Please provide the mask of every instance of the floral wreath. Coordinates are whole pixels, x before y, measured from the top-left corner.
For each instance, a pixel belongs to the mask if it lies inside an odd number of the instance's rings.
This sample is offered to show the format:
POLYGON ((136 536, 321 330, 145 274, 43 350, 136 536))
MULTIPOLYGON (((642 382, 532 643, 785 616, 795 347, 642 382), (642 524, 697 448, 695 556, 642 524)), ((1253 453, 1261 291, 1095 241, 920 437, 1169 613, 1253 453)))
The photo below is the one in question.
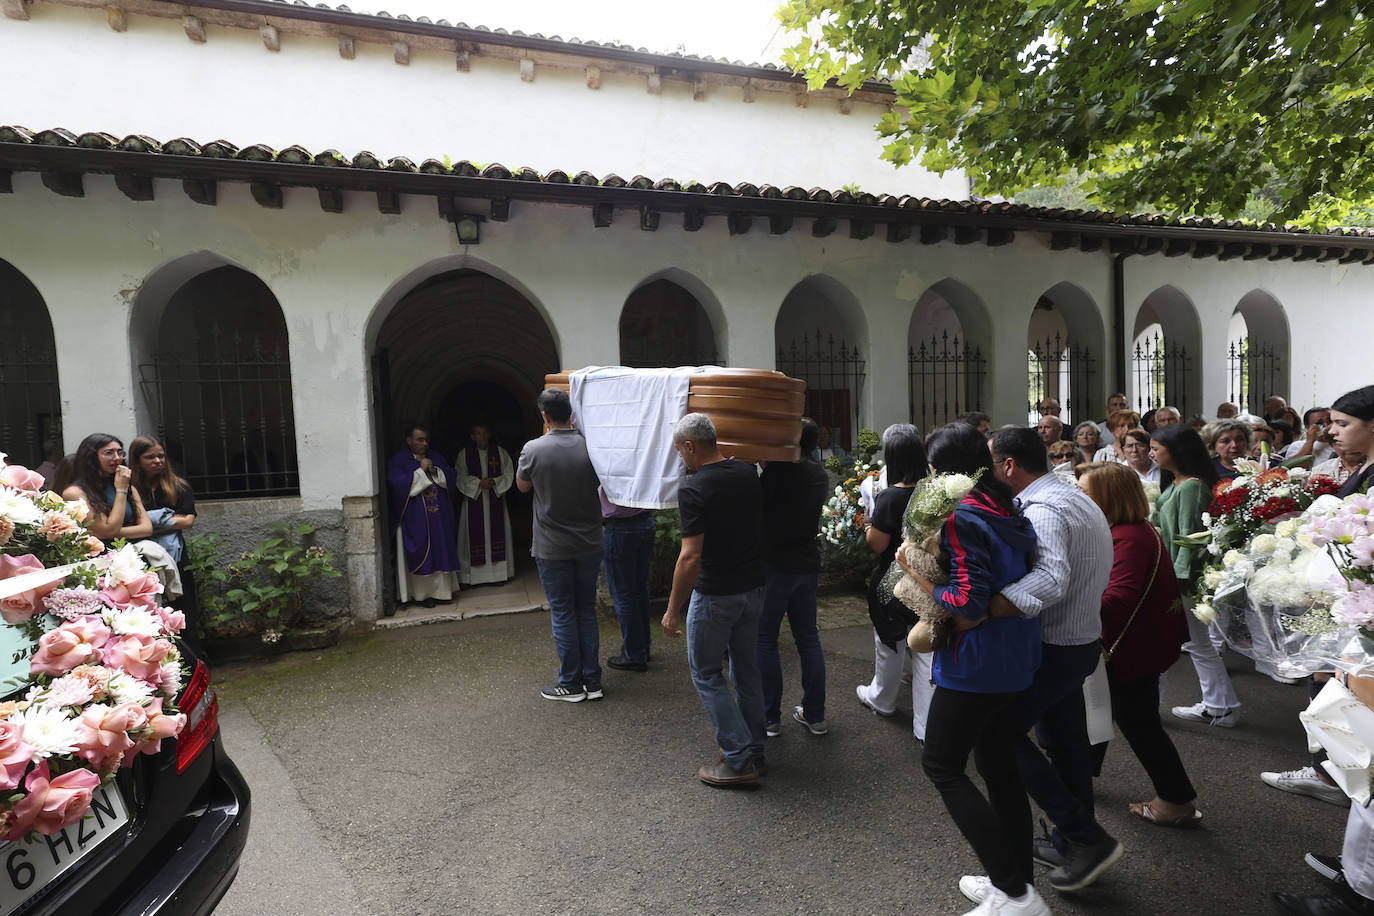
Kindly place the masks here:
POLYGON ((148 570, 136 547, 117 541, 111 551, 82 527, 90 513, 84 500, 66 501, 59 494, 41 490, 45 478, 23 466, 6 464, 0 452, 0 615, 9 626, 19 629, 27 643, 12 659, 27 668, 4 682, 0 707, 0 839, 14 842, 35 832, 51 836, 78 822, 90 812, 94 792, 132 764, 137 754, 157 754, 163 739, 179 736, 187 721, 174 702, 184 680, 182 658, 173 637, 186 626, 183 613, 160 605, 163 586, 157 574, 148 570))

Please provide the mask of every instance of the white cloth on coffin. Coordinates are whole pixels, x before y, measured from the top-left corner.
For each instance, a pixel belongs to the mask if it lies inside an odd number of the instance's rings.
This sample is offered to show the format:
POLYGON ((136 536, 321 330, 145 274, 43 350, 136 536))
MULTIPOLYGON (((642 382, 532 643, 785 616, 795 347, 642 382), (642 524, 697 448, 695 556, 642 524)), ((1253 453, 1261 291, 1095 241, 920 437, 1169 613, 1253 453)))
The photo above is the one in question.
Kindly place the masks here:
POLYGON ((588 453, 608 500, 626 508, 657 509, 676 508, 678 486, 684 470, 673 443, 673 429, 678 420, 687 413, 691 376, 705 370, 695 367, 636 369, 621 367, 592 367, 570 373, 570 397, 574 424, 586 440, 588 453))

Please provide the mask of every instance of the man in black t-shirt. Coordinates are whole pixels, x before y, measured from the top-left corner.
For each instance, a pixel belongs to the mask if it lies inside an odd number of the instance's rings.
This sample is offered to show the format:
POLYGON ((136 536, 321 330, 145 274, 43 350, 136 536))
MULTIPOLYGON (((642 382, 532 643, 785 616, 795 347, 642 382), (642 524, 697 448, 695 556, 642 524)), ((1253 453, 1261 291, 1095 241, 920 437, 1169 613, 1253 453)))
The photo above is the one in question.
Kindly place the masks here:
POLYGON ((762 517, 761 483, 753 465, 724 457, 718 449, 714 424, 702 413, 684 415, 674 429, 675 445, 691 476, 679 488, 682 543, 668 606, 661 623, 668 636, 682 636, 683 609, 690 603, 686 615, 689 665, 694 683, 715 731, 721 759, 698 769, 698 777, 708 785, 729 786, 755 782, 765 769, 763 751, 766 738, 761 679, 755 656, 765 581, 760 560, 762 517), (724 676, 722 659, 728 649, 735 692, 732 696, 724 676))
MULTIPOLYGON (((769 737, 780 733, 782 677, 778 646, 779 631, 784 616, 788 619, 799 656, 804 701, 790 711, 793 719, 817 736, 829 731, 825 718, 825 663, 817 627, 817 594, 820 563, 817 536, 821 511, 831 490, 826 472, 819 462, 805 458, 797 462, 769 462, 761 475, 764 521, 765 594, 756 653, 763 683, 766 730, 769 737)), ((801 454, 808 457, 817 443, 818 427, 811 418, 802 418, 801 454)))

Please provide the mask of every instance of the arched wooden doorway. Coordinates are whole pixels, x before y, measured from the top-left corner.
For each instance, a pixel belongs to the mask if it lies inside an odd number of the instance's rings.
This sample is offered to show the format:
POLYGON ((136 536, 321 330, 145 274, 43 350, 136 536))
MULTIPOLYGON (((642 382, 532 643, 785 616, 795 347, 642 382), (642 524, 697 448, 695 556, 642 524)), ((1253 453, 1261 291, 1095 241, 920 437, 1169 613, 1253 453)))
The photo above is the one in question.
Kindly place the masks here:
MULTIPOLYGON (((481 420, 490 426, 498 443, 516 460, 524 443, 542 432, 535 402, 546 374, 559 371, 559 356, 554 337, 539 310, 514 287, 484 272, 466 269, 443 273, 427 279, 405 294, 386 316, 378 331, 373 357, 374 405, 377 421, 378 460, 383 463, 403 445, 407 426, 419 423, 429 428, 433 447, 451 461, 466 443, 472 423, 481 420)), ((529 500, 512 489, 507 499, 519 557, 527 557, 531 523, 529 500)))

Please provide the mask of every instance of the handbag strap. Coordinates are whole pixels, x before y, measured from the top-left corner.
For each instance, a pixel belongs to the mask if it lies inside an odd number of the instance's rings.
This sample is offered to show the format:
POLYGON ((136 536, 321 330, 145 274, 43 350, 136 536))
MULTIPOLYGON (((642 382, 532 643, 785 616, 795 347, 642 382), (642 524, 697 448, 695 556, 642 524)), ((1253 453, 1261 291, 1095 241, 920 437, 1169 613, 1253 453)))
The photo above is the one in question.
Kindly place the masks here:
POLYGON ((1130 625, 1141 608, 1154 584, 1162 556, 1162 540, 1157 532, 1156 533, 1151 525, 1151 531, 1156 541, 1156 556, 1148 583, 1142 592, 1139 600, 1122 630, 1110 648, 1106 650, 1104 654, 1107 661, 1110 661, 1130 625))

